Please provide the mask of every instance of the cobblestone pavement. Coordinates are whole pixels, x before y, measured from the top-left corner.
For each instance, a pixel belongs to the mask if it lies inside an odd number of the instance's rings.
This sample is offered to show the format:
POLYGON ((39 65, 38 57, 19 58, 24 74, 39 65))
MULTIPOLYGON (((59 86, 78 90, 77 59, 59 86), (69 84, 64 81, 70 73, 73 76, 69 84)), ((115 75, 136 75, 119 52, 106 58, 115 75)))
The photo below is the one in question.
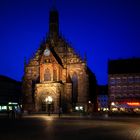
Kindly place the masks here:
POLYGON ((121 140, 140 140, 140 118, 109 118, 101 119, 95 118, 73 117, 69 116, 60 118, 56 116, 38 115, 32 115, 28 116, 24 116, 23 118, 17 119, 0 119, 0 140, 65 140, 63 139, 70 140, 121 140))

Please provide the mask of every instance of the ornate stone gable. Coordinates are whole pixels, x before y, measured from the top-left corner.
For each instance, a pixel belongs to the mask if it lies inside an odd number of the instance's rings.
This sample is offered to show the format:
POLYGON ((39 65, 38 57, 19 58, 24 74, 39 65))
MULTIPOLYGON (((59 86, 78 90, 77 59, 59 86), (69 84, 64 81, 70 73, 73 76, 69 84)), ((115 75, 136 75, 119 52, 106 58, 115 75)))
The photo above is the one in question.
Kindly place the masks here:
MULTIPOLYGON (((49 35, 46 40, 42 42, 40 46, 34 55, 25 66, 23 81, 23 93, 24 97, 23 104, 24 109, 30 111, 48 111, 50 107, 46 99, 51 97, 52 101, 51 106, 51 110, 55 113, 58 113, 61 107, 65 112, 71 111, 75 111, 74 110, 76 106, 82 106, 84 112, 85 110, 86 112, 88 98, 89 88, 89 74, 88 76, 86 61, 81 58, 72 47, 62 36, 58 34, 59 29, 55 29, 58 28, 58 17, 50 17, 50 24, 49 35), (56 23, 54 19, 57 19, 56 23)), ((57 14, 56 11, 51 11, 50 16, 58 16, 58 12, 57 14)))

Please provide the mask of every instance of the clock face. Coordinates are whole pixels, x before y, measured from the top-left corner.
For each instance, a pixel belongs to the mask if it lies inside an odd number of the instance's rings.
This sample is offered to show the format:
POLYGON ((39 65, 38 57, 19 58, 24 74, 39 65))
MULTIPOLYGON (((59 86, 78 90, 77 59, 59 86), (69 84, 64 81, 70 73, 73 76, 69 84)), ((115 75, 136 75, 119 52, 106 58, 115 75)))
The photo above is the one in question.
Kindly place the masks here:
POLYGON ((50 51, 47 47, 44 52, 45 57, 46 56, 49 56, 50 55, 50 51))

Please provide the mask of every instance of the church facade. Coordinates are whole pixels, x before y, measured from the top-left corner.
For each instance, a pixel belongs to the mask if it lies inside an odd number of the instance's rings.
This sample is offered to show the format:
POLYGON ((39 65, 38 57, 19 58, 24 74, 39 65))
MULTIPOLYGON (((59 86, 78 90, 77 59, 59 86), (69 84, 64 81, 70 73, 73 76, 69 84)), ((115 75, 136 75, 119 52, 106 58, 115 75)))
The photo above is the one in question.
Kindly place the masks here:
MULTIPOLYGON (((57 113, 61 110, 64 112, 71 112, 77 109, 83 111, 87 111, 88 105, 88 101, 90 100, 89 91, 90 93, 89 82, 89 73, 86 61, 81 58, 74 50, 70 44, 60 35, 59 30, 59 18, 57 10, 51 10, 49 17, 49 32, 48 36, 45 41, 43 41, 33 57, 29 61, 29 62, 25 64, 24 70, 23 83, 23 109, 25 110, 39 112, 41 111, 57 113)), ((94 94, 96 93, 91 93, 94 94)))

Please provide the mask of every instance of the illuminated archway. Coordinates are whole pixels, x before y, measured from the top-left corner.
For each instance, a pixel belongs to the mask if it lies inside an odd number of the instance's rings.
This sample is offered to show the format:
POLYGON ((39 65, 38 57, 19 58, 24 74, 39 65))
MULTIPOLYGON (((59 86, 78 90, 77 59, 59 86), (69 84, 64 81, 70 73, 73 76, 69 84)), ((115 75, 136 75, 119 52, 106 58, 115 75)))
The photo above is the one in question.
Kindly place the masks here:
POLYGON ((44 95, 46 96, 41 96, 40 100, 41 106, 41 111, 48 112, 49 113, 53 113, 54 109, 54 98, 52 96, 48 96, 44 95))

